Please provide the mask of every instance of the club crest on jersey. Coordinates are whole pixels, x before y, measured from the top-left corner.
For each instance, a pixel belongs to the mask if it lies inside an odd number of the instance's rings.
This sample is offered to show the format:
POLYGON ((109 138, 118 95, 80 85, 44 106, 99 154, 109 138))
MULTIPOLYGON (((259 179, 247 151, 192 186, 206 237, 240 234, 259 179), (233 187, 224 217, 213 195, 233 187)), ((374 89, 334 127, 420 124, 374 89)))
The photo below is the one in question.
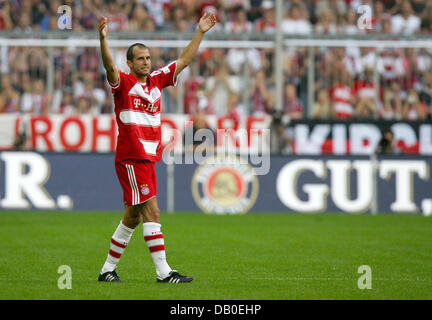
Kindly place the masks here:
POLYGON ((159 89, 157 88, 153 88, 155 89, 152 89, 150 93, 151 97, 152 100, 155 101, 161 96, 161 93, 159 89))
POLYGON ((143 195, 145 196, 149 194, 150 192, 150 190, 147 184, 144 184, 140 186, 140 190, 143 195))

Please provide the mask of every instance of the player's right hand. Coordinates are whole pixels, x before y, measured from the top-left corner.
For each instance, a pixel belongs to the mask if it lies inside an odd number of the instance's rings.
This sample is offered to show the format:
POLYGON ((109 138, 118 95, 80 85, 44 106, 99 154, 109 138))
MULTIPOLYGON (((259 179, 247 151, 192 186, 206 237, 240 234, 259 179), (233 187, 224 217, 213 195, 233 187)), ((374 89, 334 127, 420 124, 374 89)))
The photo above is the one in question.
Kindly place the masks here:
POLYGON ((107 36, 108 28, 108 18, 104 16, 99 20, 98 29, 99 33, 101 38, 105 38, 107 36))

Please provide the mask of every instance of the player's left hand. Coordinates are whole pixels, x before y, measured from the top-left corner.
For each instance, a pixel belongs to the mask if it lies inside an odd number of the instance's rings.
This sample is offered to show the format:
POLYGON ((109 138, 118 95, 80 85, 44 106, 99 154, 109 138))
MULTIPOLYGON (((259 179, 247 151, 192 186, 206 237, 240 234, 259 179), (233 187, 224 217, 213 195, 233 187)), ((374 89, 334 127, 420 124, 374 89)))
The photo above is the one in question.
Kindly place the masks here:
POLYGON ((214 14, 212 14, 205 12, 199 21, 199 29, 204 33, 211 29, 215 24, 216 22, 216 18, 214 14))

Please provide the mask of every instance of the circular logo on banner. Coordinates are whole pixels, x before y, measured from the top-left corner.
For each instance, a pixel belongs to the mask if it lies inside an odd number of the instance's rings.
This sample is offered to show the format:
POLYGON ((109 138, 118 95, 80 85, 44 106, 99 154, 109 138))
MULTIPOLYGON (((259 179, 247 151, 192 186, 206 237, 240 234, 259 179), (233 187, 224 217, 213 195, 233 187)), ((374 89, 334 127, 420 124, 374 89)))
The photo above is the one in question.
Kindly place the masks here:
POLYGON ((247 162, 235 156, 217 156, 206 160, 197 168, 192 179, 192 194, 197 205, 206 213, 223 214, 227 213, 234 214, 247 213, 255 202, 258 194, 258 180, 253 169, 247 162))

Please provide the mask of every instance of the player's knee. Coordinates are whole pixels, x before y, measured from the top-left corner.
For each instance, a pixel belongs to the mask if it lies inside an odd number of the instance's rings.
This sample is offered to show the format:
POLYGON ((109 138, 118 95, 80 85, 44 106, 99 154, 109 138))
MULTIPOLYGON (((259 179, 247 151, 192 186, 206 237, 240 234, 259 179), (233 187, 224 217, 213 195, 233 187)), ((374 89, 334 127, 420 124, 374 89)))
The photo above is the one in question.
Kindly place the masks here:
POLYGON ((124 217, 123 222, 126 226, 133 229, 137 226, 138 226, 141 221, 141 217, 139 214, 138 216, 134 215, 129 215, 124 217))
POLYGON ((160 219, 160 212, 159 208, 152 208, 151 213, 151 217, 153 221, 154 219, 154 221, 159 223, 160 219))
POLYGON ((125 210, 124 218, 123 220, 125 224, 125 225, 131 228, 135 228, 141 221, 142 218, 140 214, 134 208, 130 207, 125 210))
POLYGON ((132 217, 131 218, 133 222, 136 226, 140 223, 142 218, 141 215, 137 214, 139 215, 135 215, 132 217))

